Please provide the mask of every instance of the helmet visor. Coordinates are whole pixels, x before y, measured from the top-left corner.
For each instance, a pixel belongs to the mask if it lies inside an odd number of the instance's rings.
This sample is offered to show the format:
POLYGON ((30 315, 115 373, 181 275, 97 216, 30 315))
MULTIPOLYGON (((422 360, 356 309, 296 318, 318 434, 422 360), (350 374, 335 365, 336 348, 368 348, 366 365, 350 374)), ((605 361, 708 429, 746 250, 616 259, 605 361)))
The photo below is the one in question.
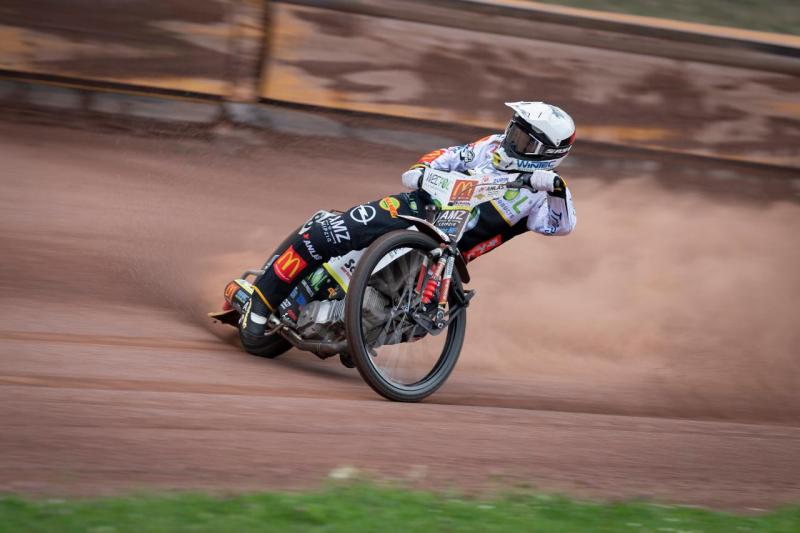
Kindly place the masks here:
POLYGON ((555 147, 544 143, 535 137, 533 133, 526 130, 517 121, 512 120, 506 130, 504 139, 502 143, 503 148, 511 154, 521 159, 532 160, 546 160, 559 158, 564 156, 570 150, 570 144, 562 142, 561 146, 555 147))

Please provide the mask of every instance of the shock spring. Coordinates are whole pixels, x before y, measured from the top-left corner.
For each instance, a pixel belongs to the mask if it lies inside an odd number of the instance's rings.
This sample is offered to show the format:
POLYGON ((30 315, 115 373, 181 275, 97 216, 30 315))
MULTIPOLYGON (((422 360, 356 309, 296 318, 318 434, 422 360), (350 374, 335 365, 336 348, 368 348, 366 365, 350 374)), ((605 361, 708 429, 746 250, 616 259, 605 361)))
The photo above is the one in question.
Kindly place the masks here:
POLYGON ((432 300, 435 293, 438 287, 442 272, 445 266, 446 261, 447 261, 445 257, 441 257, 434 268, 429 279, 426 284, 422 294, 421 302, 424 304, 429 304, 432 300))

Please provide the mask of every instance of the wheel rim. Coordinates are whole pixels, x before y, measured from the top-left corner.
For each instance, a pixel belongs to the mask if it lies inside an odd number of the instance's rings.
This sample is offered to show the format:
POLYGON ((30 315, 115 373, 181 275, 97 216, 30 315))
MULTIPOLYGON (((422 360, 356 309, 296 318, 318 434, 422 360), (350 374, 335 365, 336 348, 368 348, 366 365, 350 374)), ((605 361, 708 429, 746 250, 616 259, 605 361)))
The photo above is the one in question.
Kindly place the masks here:
POLYGON ((360 303, 362 339, 369 355, 367 359, 375 374, 392 387, 408 392, 415 391, 427 386, 444 367, 447 349, 455 324, 451 324, 446 330, 436 335, 427 334, 412 316, 414 312, 419 312, 419 297, 414 290, 421 265, 424 257, 429 256, 429 264, 433 263, 428 251, 409 247, 401 247, 388 252, 402 255, 386 266, 383 259, 373 268, 360 303))

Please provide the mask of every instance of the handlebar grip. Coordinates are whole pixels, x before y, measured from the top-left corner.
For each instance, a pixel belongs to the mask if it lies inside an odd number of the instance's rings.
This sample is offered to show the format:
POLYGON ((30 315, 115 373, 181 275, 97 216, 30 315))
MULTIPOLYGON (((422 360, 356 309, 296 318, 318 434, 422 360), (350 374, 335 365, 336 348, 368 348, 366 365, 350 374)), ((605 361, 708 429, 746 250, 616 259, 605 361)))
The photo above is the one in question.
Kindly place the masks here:
POLYGON ((506 187, 511 189, 515 189, 530 188, 531 184, 530 180, 531 178, 531 174, 523 174, 522 176, 511 182, 507 183, 506 187))

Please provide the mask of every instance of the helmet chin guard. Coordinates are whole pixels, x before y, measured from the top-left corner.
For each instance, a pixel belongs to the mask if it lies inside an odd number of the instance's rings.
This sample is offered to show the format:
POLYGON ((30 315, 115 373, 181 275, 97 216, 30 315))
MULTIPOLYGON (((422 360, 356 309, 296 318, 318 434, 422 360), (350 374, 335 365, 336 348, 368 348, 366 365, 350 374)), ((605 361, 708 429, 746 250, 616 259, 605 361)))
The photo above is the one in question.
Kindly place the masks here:
POLYGON ((556 168, 563 160, 566 156, 566 154, 556 159, 542 160, 537 161, 531 160, 519 159, 508 154, 502 146, 494 152, 492 159, 492 164, 496 169, 509 172, 513 171, 532 172, 535 170, 551 170, 556 168))

